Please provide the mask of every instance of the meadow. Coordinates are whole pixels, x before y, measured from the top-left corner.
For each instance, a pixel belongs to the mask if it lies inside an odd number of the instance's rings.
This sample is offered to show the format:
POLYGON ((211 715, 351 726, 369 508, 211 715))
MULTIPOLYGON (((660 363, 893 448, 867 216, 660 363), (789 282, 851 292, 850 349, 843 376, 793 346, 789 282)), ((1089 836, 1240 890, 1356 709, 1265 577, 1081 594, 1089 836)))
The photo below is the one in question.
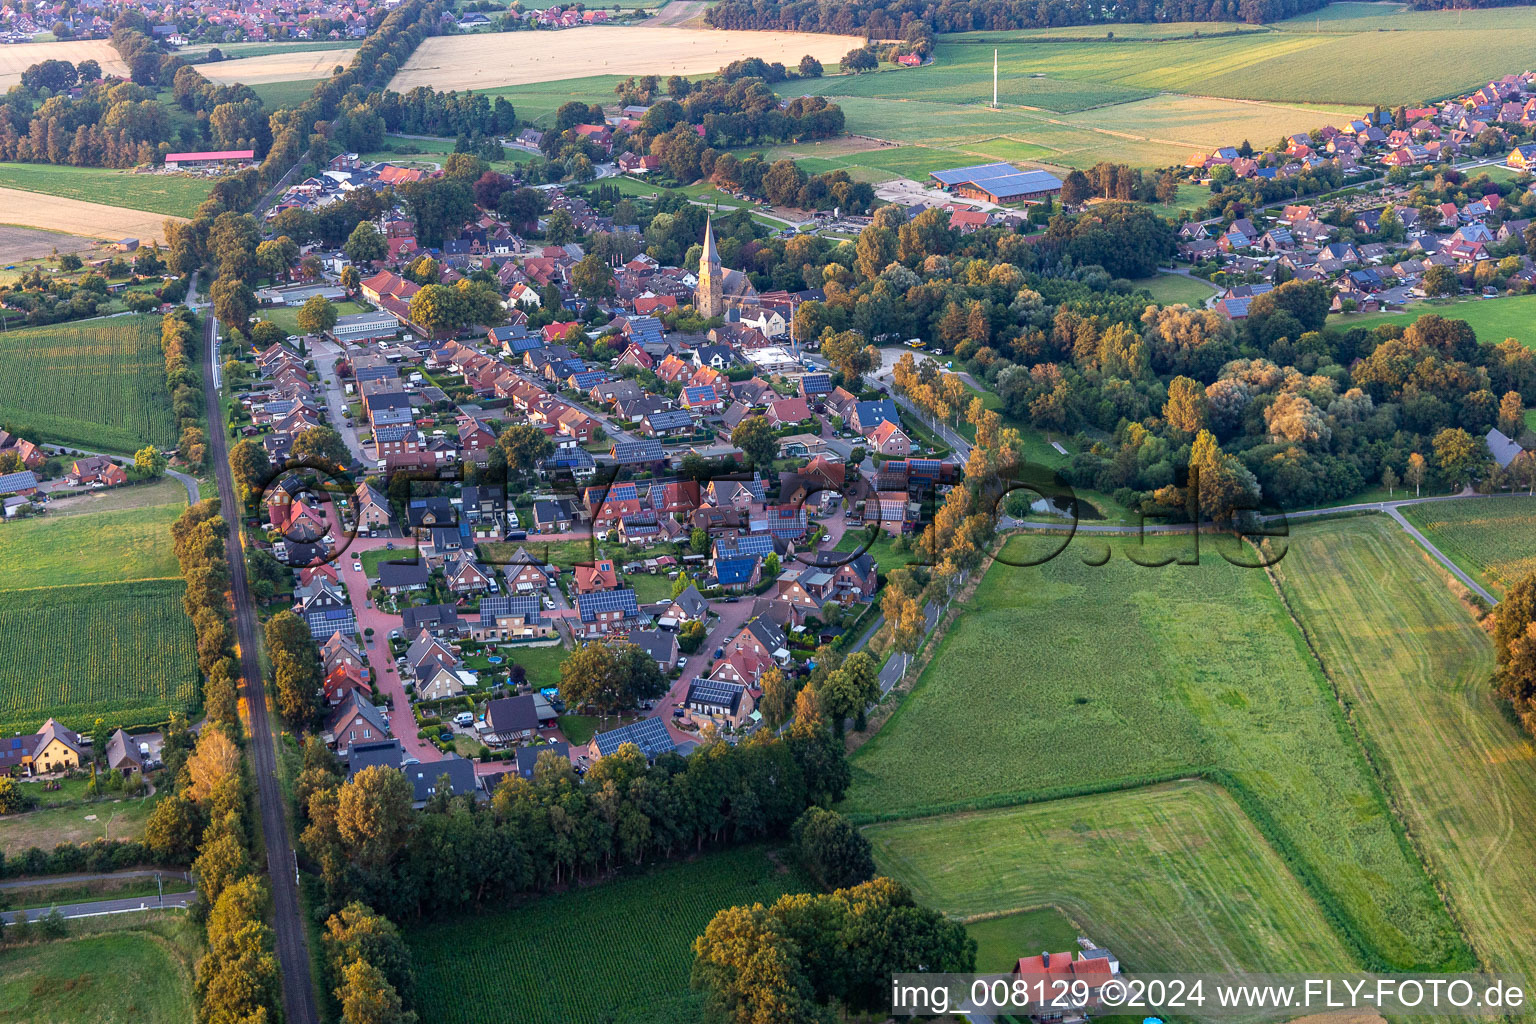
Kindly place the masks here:
POLYGON ((0 818, 0 852, 8 856, 17 856, 34 846, 48 850, 60 843, 87 843, 98 839, 123 840, 142 837, 148 819, 160 794, 144 798, 113 798, 97 802, 78 802, 0 818))
POLYGON ((1146 289, 1159 304, 1166 305, 1184 304, 1196 308, 1203 306, 1208 299, 1217 294, 1213 287, 1200 279, 1177 274, 1159 274, 1150 278, 1139 279, 1132 282, 1136 287, 1146 289))
POLYGON ((1529 866, 1536 861, 1536 754, 1529 736, 1502 713, 1488 683, 1493 661, 1490 639, 1450 589, 1447 574, 1394 525, 1380 516, 1301 525, 1292 531, 1289 553, 1276 568, 1282 591, 1297 614, 1333 683, 1350 706, 1396 809, 1438 881, 1480 959, 1496 971, 1536 973, 1536 892, 1529 883, 1529 866))
POLYGON ((178 577, 179 570, 171 547, 170 525, 186 507, 184 491, 178 482, 179 502, 146 507, 67 515, 48 515, 0 525, 0 590, 21 586, 63 586, 178 577))
MULTIPOLYGON (((1127 968, 1148 972, 1191 970, 1296 970, 1354 963, 1317 905, 1228 795, 1208 782, 1186 781, 1167 785, 1011 808, 877 824, 864 828, 881 871, 910 885, 920 902, 960 919, 1046 904, 1064 909, 1089 937, 1115 951, 1127 968)), ((1014 957, 1048 947, 1016 945, 1014 957)), ((1076 949, 1076 943, 1061 944, 1059 931, 1052 949, 1076 949)))
MULTIPOLYGON (((1151 568, 1136 563, 1195 556, 1191 537, 1132 546, 1087 537, 1072 542, 1062 554, 1032 569, 995 563, 940 644, 931 663, 879 733, 855 753, 846 810, 866 818, 914 816, 1130 787, 1203 772, 1224 785, 1324 907, 1331 921, 1361 958, 1397 965, 1463 963, 1466 951, 1401 833, 1319 669, 1262 572, 1230 566, 1208 538, 1195 563, 1151 568)), ((1002 554, 1014 564, 1043 558, 1061 538, 1014 537, 1002 554)))
POLYGON ((1455 301, 1416 302, 1408 312, 1365 314, 1335 314, 1330 316, 1329 323, 1343 328, 1358 327, 1373 328, 1382 324, 1409 325, 1422 315, 1432 313, 1451 319, 1463 320, 1471 326, 1481 342, 1495 344, 1508 338, 1514 338, 1526 347, 1536 349, 1536 294, 1485 299, 1480 298, 1455 301))
POLYGON ((83 728, 102 715, 127 728, 165 722, 172 712, 191 712, 199 700, 193 627, 180 605, 184 584, 179 578, 0 591, 0 699, 0 733, 35 730, 50 715, 83 728))
POLYGON ((745 903, 770 903, 784 893, 810 891, 810 884, 795 871, 783 869, 759 847, 711 853, 690 862, 674 863, 598 885, 543 897, 520 907, 416 927, 405 934, 414 956, 418 1002, 441 1024, 508 1019, 508 1007, 516 1007, 518 1024, 588 1024, 697 1019, 698 999, 687 989, 693 941, 720 908, 745 903), (603 969, 593 970, 594 954, 600 955, 603 969))
POLYGON ((191 218, 208 194, 210 186, 208 179, 179 174, 142 174, 124 170, 39 164, 0 163, 0 186, 140 211, 191 218))
POLYGON ((1401 508, 1402 513, 1458 566, 1496 595, 1502 596, 1509 586, 1536 570, 1536 502, 1523 492, 1513 496, 1428 503, 1401 508))
POLYGON ((977 943, 977 971, 981 973, 1012 971, 1023 951, 1061 951, 1079 948, 1075 942, 1080 930, 1055 907, 1050 906, 1011 912, 966 923, 967 932, 977 943))
POLYGON ((176 445, 175 425, 166 388, 158 318, 149 315, 116 317, 10 331, 0 336, 0 379, 7 383, 0 395, 0 420, 24 436, 97 450, 130 454, 148 442, 167 449, 176 445))
MULTIPOLYGON (((298 322, 300 307, 283 306, 264 309, 259 312, 260 317, 271 322, 289 334, 302 334, 298 322)), ((366 312, 367 308, 350 301, 332 302, 338 316, 343 316, 366 312)))
POLYGON ((296 107, 311 96, 315 88, 322 79, 298 79, 298 80, 262 82, 250 86, 260 99, 265 107, 272 110, 296 107))
POLYGON ((94 1024, 181 1024, 194 1019, 193 968, 202 946, 201 928, 181 913, 145 913, 70 922, 71 937, 0 949, 0 1020, 12 1024, 54 1024, 59 1021, 90 1021, 94 1024))

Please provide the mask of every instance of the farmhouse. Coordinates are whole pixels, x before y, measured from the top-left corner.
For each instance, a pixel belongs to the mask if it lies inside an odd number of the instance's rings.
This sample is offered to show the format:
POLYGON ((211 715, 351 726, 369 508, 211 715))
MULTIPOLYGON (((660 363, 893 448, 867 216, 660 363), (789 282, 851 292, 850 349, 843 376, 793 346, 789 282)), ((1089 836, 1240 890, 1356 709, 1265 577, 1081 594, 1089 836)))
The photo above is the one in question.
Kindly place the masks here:
POLYGON ((15 736, 0 742, 0 774, 14 774, 18 772, 31 775, 78 768, 82 759, 82 742, 77 734, 50 718, 33 736, 15 736))
POLYGON ((1048 172, 1039 170, 1021 171, 1010 164, 1000 162, 936 171, 930 173, 935 182, 947 191, 966 198, 981 199, 996 203, 1030 202, 1059 195, 1063 182, 1048 172))

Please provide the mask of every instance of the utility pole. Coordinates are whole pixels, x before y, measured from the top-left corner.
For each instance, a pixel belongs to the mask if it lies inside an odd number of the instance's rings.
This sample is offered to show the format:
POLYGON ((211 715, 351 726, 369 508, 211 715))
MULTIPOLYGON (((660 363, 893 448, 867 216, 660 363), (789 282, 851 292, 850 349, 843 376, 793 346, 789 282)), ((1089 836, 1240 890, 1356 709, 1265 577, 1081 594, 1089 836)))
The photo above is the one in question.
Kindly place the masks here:
POLYGON ((998 49, 994 48, 994 65, 992 106, 995 109, 998 105, 998 49))

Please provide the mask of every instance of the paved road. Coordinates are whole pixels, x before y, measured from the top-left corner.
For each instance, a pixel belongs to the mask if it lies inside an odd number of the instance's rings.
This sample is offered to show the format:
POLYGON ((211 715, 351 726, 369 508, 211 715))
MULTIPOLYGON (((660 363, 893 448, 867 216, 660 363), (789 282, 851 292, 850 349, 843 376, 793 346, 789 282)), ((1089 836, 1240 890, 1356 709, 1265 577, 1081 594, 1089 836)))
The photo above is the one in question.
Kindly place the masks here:
POLYGON ((306 937, 300 909, 295 874, 296 864, 284 802, 276 774, 275 744, 268 721, 267 698, 257 656, 259 642, 253 601, 248 588, 240 529, 241 516, 228 459, 228 435, 218 391, 214 384, 214 364, 217 359, 217 322, 210 310, 205 329, 205 404, 209 418, 210 456, 216 471, 219 495, 229 529, 226 544, 242 678, 242 688, 251 734, 251 750, 267 858, 267 874, 273 897, 276 946, 282 979, 285 1016, 288 1024, 319 1024, 306 937))
POLYGON ((10 915, 10 921, 15 922, 23 913, 29 921, 37 921, 50 915, 56 909, 66 919, 82 918, 161 909, 185 909, 197 900, 197 892, 165 894, 163 899, 151 896, 99 901, 17 911, 10 915))
MULTIPOLYGON (((104 456, 125 467, 130 467, 135 463, 132 458, 110 453, 93 451, 71 446, 44 444, 43 448, 52 452, 92 456, 104 456)), ((181 482, 186 490, 189 504, 195 504, 199 499, 199 489, 197 479, 179 471, 166 467, 165 474, 181 482)))
POLYGON ((353 457, 364 466, 374 465, 374 455, 365 451, 355 426, 347 426, 347 402, 342 383, 334 369, 335 360, 347 356, 341 346, 331 342, 313 341, 310 345, 310 352, 320 376, 331 427, 340 434, 353 457))

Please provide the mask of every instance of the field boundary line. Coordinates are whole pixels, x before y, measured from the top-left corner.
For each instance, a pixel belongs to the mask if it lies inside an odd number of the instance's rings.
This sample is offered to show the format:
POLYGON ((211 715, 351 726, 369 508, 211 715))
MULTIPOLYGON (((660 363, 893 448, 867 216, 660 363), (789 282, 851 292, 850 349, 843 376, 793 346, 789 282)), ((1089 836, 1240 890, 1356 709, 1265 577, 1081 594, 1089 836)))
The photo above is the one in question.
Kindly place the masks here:
POLYGON ((147 582, 166 582, 170 581, 185 582, 179 575, 170 577, 146 577, 123 580, 102 581, 70 584, 58 584, 29 587, 0 589, 0 595, 19 594, 80 588, 95 588, 123 586, 147 582))
MULTIPOLYGON (((1401 795, 1395 781, 1383 767, 1385 757, 1375 746, 1356 717, 1352 703, 1343 692, 1309 632, 1296 612, 1275 565, 1264 565, 1264 571, 1272 587, 1333 695, 1335 707, 1352 735, 1388 806, 1392 822, 1392 829, 1400 844, 1419 864, 1466 948, 1475 959, 1481 970, 1492 970, 1491 965, 1472 941, 1462 916, 1437 867, 1407 828, 1401 795)), ((1399 535, 1425 558, 1444 579, 1451 579, 1450 575, 1404 533, 1394 529, 1391 533, 1399 535)))

